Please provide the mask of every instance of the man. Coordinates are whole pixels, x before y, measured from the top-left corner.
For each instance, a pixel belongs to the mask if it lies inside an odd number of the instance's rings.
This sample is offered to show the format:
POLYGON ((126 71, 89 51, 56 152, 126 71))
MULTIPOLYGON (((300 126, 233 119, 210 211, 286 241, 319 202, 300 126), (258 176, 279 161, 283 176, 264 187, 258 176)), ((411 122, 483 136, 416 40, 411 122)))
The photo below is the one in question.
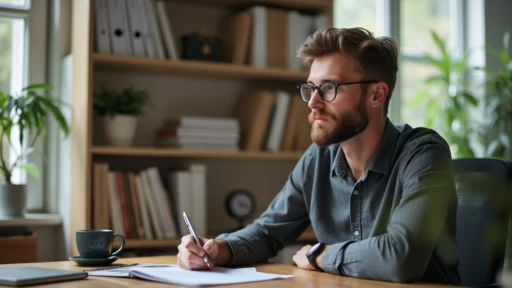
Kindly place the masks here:
POLYGON ((296 165, 283 188, 263 214, 249 226, 234 233, 220 235, 217 239, 202 239, 203 247, 195 245, 192 236, 185 236, 179 246, 178 265, 186 269, 208 269, 202 257, 206 253, 214 265, 239 265, 265 261, 274 255, 288 243, 293 243, 310 223, 320 243, 313 247, 305 246, 293 256, 293 262, 300 268, 356 277, 398 282, 418 281, 436 283, 459 284, 459 279, 455 235, 456 210, 457 202, 452 170, 451 153, 445 140, 432 130, 421 128, 413 129, 408 125, 394 126, 387 117, 389 103, 396 80, 398 50, 394 41, 389 37, 376 38, 368 31, 362 28, 344 29, 332 29, 312 34, 297 53, 310 66, 308 84, 299 85, 301 96, 311 110, 309 118, 312 125, 311 136, 313 142, 296 165))

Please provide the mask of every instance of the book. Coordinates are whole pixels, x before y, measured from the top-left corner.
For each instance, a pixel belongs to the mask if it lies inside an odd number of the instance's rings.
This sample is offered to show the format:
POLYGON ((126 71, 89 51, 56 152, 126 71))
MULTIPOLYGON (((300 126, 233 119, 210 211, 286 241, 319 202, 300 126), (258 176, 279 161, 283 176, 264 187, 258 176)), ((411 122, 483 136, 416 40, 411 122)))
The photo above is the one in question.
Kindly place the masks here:
POLYGON ((0 285, 15 286, 20 286, 41 284, 82 279, 87 278, 87 272, 81 271, 72 271, 56 269, 33 267, 15 267, 11 268, 6 268, 0 269, 0 285))
POLYGON ((93 164, 93 200, 95 204, 93 208, 93 225, 94 229, 110 229, 110 205, 109 200, 108 181, 108 176, 109 164, 107 163, 98 162, 93 164))
POLYGON ((274 116, 268 132, 269 134, 266 145, 267 150, 274 152, 279 152, 283 138, 284 130, 286 122, 290 105, 291 99, 290 95, 284 91, 278 91, 276 95, 276 103, 275 114, 274 116))
POLYGON ((254 267, 242 268, 232 268, 216 267, 208 271, 195 271, 182 269, 174 265, 161 264, 141 263, 143 264, 132 265, 106 270, 102 269, 98 270, 90 270, 86 273, 90 276, 119 277, 141 278, 140 279, 171 284, 189 286, 198 286, 221 285, 254 282, 294 277, 294 275, 288 275, 274 274, 258 272, 254 267))
POLYGON ((249 95, 244 95, 240 97, 237 106, 236 114, 239 119, 241 130, 241 148, 248 150, 259 151, 264 140, 268 121, 271 116, 271 112, 274 101, 274 97, 271 92, 264 90, 255 92, 249 95))
POLYGON ((223 48, 223 56, 225 61, 241 65, 246 64, 248 58, 251 35, 252 27, 252 15, 248 12, 241 12, 226 18, 222 21, 222 34, 224 35, 226 42, 223 48))
POLYGON ((300 117, 307 117, 303 112, 301 115, 301 110, 303 110, 303 106, 307 106, 307 104, 303 102, 299 94, 297 93, 292 95, 291 106, 290 106, 287 120, 284 132, 281 149, 283 151, 294 151, 296 146, 297 139, 299 131, 299 123, 302 123, 300 117))

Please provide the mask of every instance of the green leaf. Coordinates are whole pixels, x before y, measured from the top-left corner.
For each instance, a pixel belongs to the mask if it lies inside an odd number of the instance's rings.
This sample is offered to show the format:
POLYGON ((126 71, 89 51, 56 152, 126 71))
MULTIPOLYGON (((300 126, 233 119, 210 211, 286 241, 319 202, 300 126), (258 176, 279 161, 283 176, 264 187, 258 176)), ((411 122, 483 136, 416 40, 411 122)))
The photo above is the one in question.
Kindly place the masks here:
POLYGON ((21 90, 24 91, 40 89, 51 90, 54 88, 51 85, 42 83, 40 84, 33 84, 26 87, 21 90))
POLYGON ((48 98, 41 98, 42 102, 50 111, 56 120, 65 135, 69 135, 69 127, 67 121, 62 113, 58 107, 48 98))
POLYGON ((454 64, 454 69, 457 71, 465 71, 467 69, 467 65, 469 58, 470 54, 468 53, 466 53, 461 60, 454 64))
POLYGON ((503 157, 504 152, 504 148, 498 139, 496 139, 492 141, 488 147, 487 151, 487 155, 491 157, 496 157, 500 158, 503 157))
POLYGON ((434 84, 437 82, 444 82, 442 83, 449 84, 446 81, 445 77, 438 75, 433 75, 435 76, 430 76, 425 79, 424 82, 424 83, 429 85, 434 84))
POLYGON ((416 94, 414 98, 412 99, 411 104, 414 107, 418 106, 419 104, 423 102, 428 98, 429 94, 427 91, 420 91, 420 92, 416 94))
POLYGON ((465 91, 461 93, 463 95, 465 100, 466 100, 473 106, 477 106, 479 101, 470 93, 466 91, 465 91))
POLYGON ((34 178, 37 180, 40 180, 40 172, 37 166, 33 163, 29 163, 25 164, 17 165, 16 168, 22 169, 24 170, 34 178))
POLYGON ((509 149, 510 147, 510 143, 509 136, 505 133, 500 133, 499 138, 501 142, 506 149, 509 149))
POLYGON ((431 31, 431 35, 437 47, 441 52, 442 56, 442 58, 447 58, 449 59, 445 43, 435 31, 431 31))
POLYGON ((119 92, 113 90, 102 85, 99 92, 95 93, 93 106, 95 114, 101 116, 109 115, 110 116, 114 116, 119 114, 130 115, 139 115, 143 113, 143 109, 149 101, 149 96, 146 90, 137 90, 132 87, 126 88, 119 92))
POLYGON ((500 57, 500 51, 499 51, 493 47, 491 46, 486 46, 486 50, 493 55, 499 59, 500 57))
POLYGON ((508 50, 503 49, 500 53, 499 56, 499 58, 502 64, 506 67, 506 66, 510 61, 510 56, 508 50))
POLYGON ((425 59, 431 64, 435 66, 440 70, 444 72, 445 68, 444 64, 441 60, 437 59, 430 55, 425 55, 425 59))

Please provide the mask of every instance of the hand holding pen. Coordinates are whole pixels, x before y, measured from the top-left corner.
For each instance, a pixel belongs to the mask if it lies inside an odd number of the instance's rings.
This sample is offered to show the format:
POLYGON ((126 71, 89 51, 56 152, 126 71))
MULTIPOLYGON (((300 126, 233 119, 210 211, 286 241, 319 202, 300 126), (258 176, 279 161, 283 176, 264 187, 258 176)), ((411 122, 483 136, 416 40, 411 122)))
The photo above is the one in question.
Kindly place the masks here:
MULTIPOLYGON (((200 247, 202 247, 202 245, 198 238, 197 237, 191 223, 190 222, 185 211, 183 214, 184 220, 192 236, 193 236, 197 246, 200 247)), ((205 262, 209 269, 213 268, 213 266, 207 254, 204 254, 203 258, 205 262)))
POLYGON ((223 266, 229 264, 232 258, 232 252, 230 247, 226 240, 220 239, 207 239, 197 236, 186 213, 183 213, 183 217, 191 234, 182 237, 182 242, 178 245, 177 264, 179 268, 190 270, 200 270, 211 269, 215 266, 223 266))

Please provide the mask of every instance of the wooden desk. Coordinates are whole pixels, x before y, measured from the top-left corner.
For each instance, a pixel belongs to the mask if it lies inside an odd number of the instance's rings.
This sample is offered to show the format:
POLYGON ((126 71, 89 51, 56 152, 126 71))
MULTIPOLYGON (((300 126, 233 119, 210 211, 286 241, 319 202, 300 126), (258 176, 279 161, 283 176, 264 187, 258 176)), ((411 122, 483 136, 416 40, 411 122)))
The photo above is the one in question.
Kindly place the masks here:
MULTIPOLYGON (((306 287, 310 288, 317 287, 370 287, 374 288, 415 287, 421 288, 432 287, 455 287, 457 286, 435 285, 405 284, 365 280, 348 277, 342 277, 325 273, 306 271, 291 265, 275 264, 263 264, 256 265, 257 271, 263 272, 281 274, 294 274, 295 277, 287 279, 222 286, 231 288, 235 287, 263 287, 270 288, 274 287, 285 288, 289 287, 291 288, 306 287)), ((52 287, 92 287, 96 288, 113 287, 178 287, 172 285, 161 283, 135 279, 125 278, 103 277, 96 277, 90 276, 84 280, 70 281, 51 284, 52 287)), ((16 264, 0 265, 0 268, 4 268, 18 266, 28 266, 72 270, 82 270, 87 268, 77 266, 74 262, 68 261, 60 262, 33 263, 25 264, 16 264)), ((118 260, 113 264, 149 263, 170 264, 176 264, 176 256, 160 256, 156 257, 127 258, 118 260)))

